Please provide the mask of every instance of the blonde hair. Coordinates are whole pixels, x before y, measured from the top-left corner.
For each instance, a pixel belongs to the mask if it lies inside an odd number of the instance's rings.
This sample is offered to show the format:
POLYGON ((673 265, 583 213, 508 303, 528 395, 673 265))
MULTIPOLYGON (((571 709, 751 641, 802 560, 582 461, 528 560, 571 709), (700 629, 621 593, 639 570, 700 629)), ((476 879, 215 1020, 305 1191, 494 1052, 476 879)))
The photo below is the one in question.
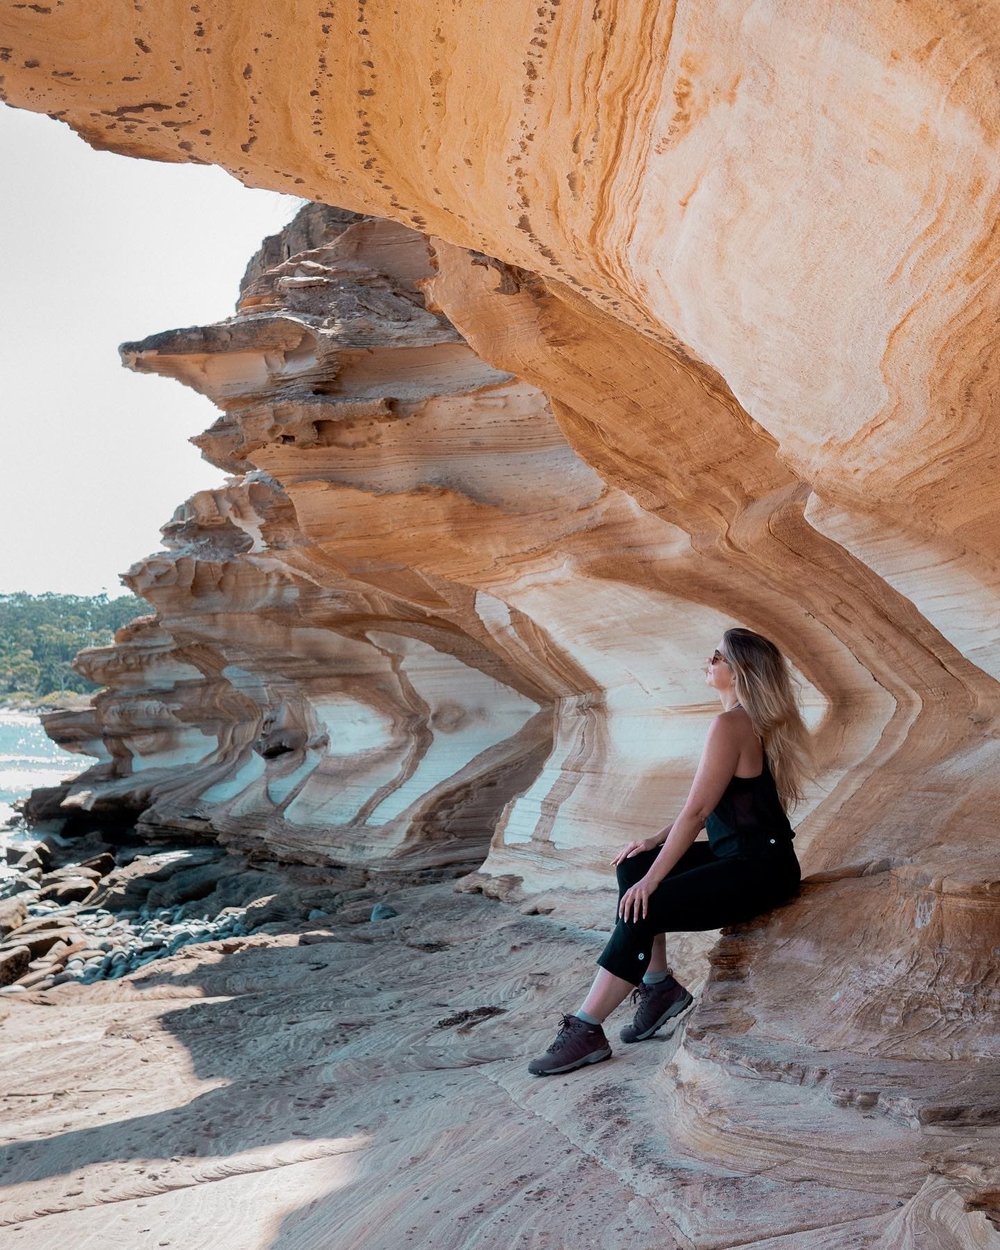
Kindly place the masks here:
POLYGON ((787 809, 802 800, 804 783, 811 769, 811 754, 809 734, 799 710, 787 661, 772 642, 747 628, 733 628, 724 632, 721 653, 730 666, 734 689, 739 702, 749 715, 755 731, 761 738, 781 802, 787 809))

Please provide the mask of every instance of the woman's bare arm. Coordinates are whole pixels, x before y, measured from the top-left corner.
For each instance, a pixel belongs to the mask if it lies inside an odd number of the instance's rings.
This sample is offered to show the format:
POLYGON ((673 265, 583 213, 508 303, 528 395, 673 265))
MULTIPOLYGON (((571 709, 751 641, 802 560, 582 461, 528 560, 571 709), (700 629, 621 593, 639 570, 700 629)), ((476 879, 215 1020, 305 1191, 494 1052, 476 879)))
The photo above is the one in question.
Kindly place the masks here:
POLYGON ((712 722, 693 782, 681 812, 673 822, 660 851, 643 878, 622 897, 618 912, 624 919, 645 917, 648 897, 672 869, 695 840, 709 814, 714 810, 735 772, 741 750, 742 734, 738 725, 722 714, 712 722))
POLYGON ((615 867, 626 859, 638 854, 650 851, 663 844, 672 827, 673 821, 656 834, 643 839, 634 840, 624 846, 610 862, 615 867))

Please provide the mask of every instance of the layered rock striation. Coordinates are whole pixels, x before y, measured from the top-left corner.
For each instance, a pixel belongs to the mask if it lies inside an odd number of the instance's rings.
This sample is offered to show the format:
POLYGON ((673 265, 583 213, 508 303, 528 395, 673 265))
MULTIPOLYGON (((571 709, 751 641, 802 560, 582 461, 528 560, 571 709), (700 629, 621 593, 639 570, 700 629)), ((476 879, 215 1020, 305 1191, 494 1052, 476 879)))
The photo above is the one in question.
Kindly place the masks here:
POLYGON ((130 569, 126 580, 158 610, 123 630, 113 648, 84 653, 79 665, 107 688, 91 713, 48 722, 63 742, 91 743, 83 728, 95 718, 108 759, 73 784, 61 810, 134 807, 146 831, 187 829, 306 862, 391 863, 399 870, 479 863, 501 809, 537 772, 551 745, 554 702, 573 686, 573 677, 534 657, 532 621, 490 591, 493 563, 546 533, 555 546, 585 524, 564 520, 545 492, 547 469, 564 481, 567 497, 587 515, 608 510, 603 482, 567 447, 540 392, 477 358, 442 314, 427 309, 418 285, 431 273, 427 241, 404 227, 318 207, 307 209, 288 235, 317 233, 323 241, 269 267, 250 266, 237 317, 221 325, 162 334, 120 350, 131 368, 168 374, 213 396, 224 414, 198 441, 209 458, 235 474, 225 488, 189 500, 164 530, 166 550, 130 569))
POLYGON ((80 663, 107 687, 89 714, 49 721, 57 738, 103 757, 59 799, 64 810, 134 810, 144 830, 211 834, 245 852, 394 872, 478 867, 464 884, 541 909, 603 892, 610 849, 665 822, 683 798, 710 714, 699 669, 725 627, 739 621, 773 637, 797 665, 816 738, 817 780, 797 818, 808 883, 797 903, 721 938, 683 1043, 655 1083, 668 1114, 678 1245, 757 1244, 780 1234, 803 1246, 993 1245, 996 1241, 997 888, 1000 540, 996 527, 997 128, 997 5, 568 5, 336 6, 281 28, 267 7, 122 9, 111 39, 94 14, 28 5, 6 17, 4 98, 65 120, 94 145, 145 158, 218 162, 242 179, 345 207, 308 209, 249 266, 235 316, 220 325, 168 332, 121 349, 129 367, 168 374, 210 396, 223 413, 198 444, 232 479, 186 503, 164 531, 165 550, 130 569, 127 580, 156 610, 80 663), (714 1225, 704 1205, 724 1177, 729 1184, 714 1225), (776 1212, 794 1182, 795 1211, 776 1212))

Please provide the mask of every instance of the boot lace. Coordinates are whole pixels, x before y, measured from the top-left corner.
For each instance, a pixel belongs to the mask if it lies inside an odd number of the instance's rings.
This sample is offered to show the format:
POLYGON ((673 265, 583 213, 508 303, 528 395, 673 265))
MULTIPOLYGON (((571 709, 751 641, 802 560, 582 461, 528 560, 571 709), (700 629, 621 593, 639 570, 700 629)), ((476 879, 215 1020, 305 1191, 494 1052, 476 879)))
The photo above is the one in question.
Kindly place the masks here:
POLYGON ((576 1024, 582 1023, 573 1015, 566 1014, 561 1017, 560 1029, 554 1041, 547 1049, 547 1053, 554 1054, 567 1045, 576 1024))

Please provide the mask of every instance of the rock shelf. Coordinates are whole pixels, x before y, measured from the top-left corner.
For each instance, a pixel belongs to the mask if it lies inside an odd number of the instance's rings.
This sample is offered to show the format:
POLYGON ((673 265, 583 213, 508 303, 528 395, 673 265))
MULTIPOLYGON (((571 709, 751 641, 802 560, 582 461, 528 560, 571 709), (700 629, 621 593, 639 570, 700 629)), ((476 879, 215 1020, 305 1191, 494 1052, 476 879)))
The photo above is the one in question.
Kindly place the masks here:
POLYGON ((6 865, 0 868, 0 993, 15 994, 75 981, 84 984, 119 978, 192 944, 223 941, 223 950, 238 949, 238 939, 257 931, 282 931, 305 921, 317 921, 353 902, 355 916, 371 910, 378 891, 361 887, 361 874, 326 874, 326 883, 294 881, 278 866, 273 871, 250 866, 244 857, 217 847, 182 845, 152 848, 140 842, 114 845, 91 833, 80 847, 56 835, 9 845, 6 865))

